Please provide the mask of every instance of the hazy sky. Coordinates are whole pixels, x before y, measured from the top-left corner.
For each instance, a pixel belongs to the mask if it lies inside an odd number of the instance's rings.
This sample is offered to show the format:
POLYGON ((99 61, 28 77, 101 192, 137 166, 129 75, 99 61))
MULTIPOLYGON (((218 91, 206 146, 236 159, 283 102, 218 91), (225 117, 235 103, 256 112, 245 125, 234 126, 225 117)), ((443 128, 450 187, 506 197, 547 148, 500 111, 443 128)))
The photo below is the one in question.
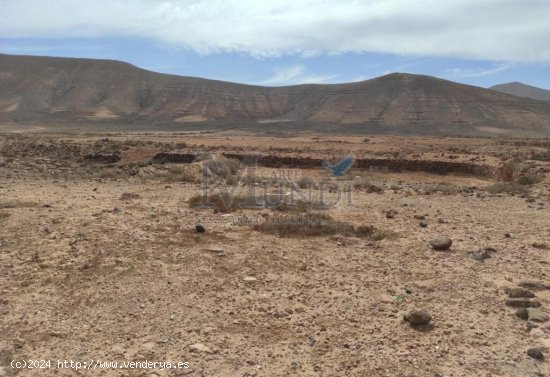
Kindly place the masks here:
POLYGON ((169 1, 137 0, 82 1, 78 0, 0 0, 0 52, 6 53, 101 58, 124 60, 144 68, 162 72, 265 85, 281 85, 305 83, 330 83, 363 80, 394 71, 427 74, 465 83, 483 86, 512 81, 519 81, 550 89, 550 1, 546 0, 294 0, 173 0, 169 1))

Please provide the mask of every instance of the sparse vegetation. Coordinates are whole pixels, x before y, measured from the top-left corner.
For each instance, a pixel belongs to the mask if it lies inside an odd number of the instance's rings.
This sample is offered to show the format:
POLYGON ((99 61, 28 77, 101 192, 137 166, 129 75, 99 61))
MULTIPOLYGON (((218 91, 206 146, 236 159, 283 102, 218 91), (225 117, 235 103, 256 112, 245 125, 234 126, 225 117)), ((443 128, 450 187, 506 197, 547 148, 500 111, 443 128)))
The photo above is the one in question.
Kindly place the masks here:
POLYGON ((514 158, 503 163, 502 167, 500 169, 499 176, 499 180, 501 180, 505 182, 512 182, 514 179, 517 171, 518 171, 521 161, 518 159, 514 158))
POLYGON ((315 183, 311 177, 303 176, 295 183, 302 189, 311 188, 315 187, 315 183))
POLYGON ((126 201, 134 199, 139 199, 141 196, 139 194, 131 192, 126 192, 121 195, 121 200, 126 201))
POLYGON ((357 177, 354 180, 353 184, 353 188, 356 190, 366 191, 368 193, 379 193, 383 192, 383 188, 373 183, 368 179, 364 177, 357 177))
POLYGON ((234 196, 229 193, 218 193, 210 195, 206 198, 202 195, 196 195, 190 198, 188 202, 190 208, 199 208, 202 206, 207 205, 212 207, 221 212, 233 212, 246 204, 253 205, 252 198, 248 198, 243 196, 234 196))
POLYGON ((211 178, 219 177, 225 180, 229 184, 234 183, 235 176, 238 172, 240 168, 240 161, 234 159, 230 159, 224 158, 222 159, 212 159, 204 161, 204 169, 206 169, 206 175, 211 178))
POLYGON ((185 168, 182 166, 172 166, 167 169, 167 174, 166 178, 168 182, 183 182, 192 183, 196 182, 196 180, 194 176, 187 172, 185 168))
POLYGON ((32 202, 13 199, 7 199, 9 200, 0 201, 0 209, 22 208, 25 208, 34 207, 38 204, 32 202))
POLYGON ((337 221, 331 218, 328 214, 317 212, 311 212, 295 215, 287 215, 275 216, 260 224, 255 224, 252 229, 265 233, 276 234, 282 237, 311 237, 341 235, 345 236, 366 238, 374 240, 379 240, 396 235, 388 231, 382 231, 372 226, 363 226, 355 227, 351 224, 347 222, 337 221))
POLYGON ((520 185, 529 186, 533 185, 539 182, 540 180, 540 178, 536 176, 530 175, 523 175, 516 178, 515 182, 520 185))
POLYGON ((524 195, 528 195, 529 191, 528 187, 515 182, 497 182, 497 183, 487 188, 488 192, 492 194, 497 194, 504 193, 513 195, 515 194, 524 195))

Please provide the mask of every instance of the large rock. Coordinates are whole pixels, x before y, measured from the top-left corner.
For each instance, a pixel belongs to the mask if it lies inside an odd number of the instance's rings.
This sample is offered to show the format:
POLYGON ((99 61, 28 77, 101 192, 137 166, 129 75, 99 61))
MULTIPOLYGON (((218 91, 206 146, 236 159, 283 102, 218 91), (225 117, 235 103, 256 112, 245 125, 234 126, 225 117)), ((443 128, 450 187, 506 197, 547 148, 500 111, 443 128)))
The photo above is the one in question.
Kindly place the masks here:
POLYGON ((452 240, 448 237, 440 236, 430 241, 430 244, 434 250, 446 250, 450 248, 452 244, 452 240))
POLYGON ((523 279, 525 280, 521 280, 518 284, 518 286, 529 289, 537 291, 541 290, 550 289, 550 283, 546 282, 541 282, 536 280, 530 279, 523 279))
POLYGON ((529 290, 524 288, 510 288, 506 289, 506 292, 510 298, 534 298, 535 294, 529 290))
POLYGON ((506 305, 511 307, 518 308, 533 308, 540 307, 541 305, 539 301, 533 299, 525 298, 514 298, 506 300, 506 305))
POLYGON ((413 326, 426 325, 431 321, 432 317, 430 313, 428 311, 424 310, 414 309, 416 310, 412 310, 403 316, 404 320, 413 326))
POLYGON ((535 308, 520 308, 516 313, 517 316, 522 319, 534 322, 538 322, 540 323, 548 321, 550 318, 547 314, 540 310, 535 308))
POLYGON ((531 348, 527 350, 527 354, 531 357, 537 360, 542 361, 544 360, 544 355, 541 349, 539 348, 531 348))

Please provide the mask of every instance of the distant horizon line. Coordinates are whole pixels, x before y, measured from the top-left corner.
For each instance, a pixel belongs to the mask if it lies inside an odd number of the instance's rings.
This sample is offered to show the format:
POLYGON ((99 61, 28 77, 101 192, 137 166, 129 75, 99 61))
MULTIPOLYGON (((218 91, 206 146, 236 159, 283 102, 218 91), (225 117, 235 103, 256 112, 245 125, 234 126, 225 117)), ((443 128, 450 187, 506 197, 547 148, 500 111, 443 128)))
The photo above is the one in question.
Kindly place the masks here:
POLYGON ((550 91, 549 89, 524 83, 520 81, 510 81, 492 85, 488 87, 463 83, 438 76, 421 73, 403 72, 392 72, 373 77, 355 81, 346 81, 327 83, 314 83, 316 82, 285 85, 265 85, 219 79, 200 76, 185 75, 158 71, 142 67, 134 63, 128 61, 116 59, 92 57, 81 57, 67 56, 45 55, 19 54, 7 53, 0 51, 0 56, 34 57, 39 58, 65 59, 84 60, 106 61, 127 64, 138 69, 153 73, 186 78, 193 78, 241 85, 270 88, 278 88, 311 85, 326 86, 352 84, 364 82, 392 75, 406 75, 428 77, 455 83, 462 85, 472 86, 485 89, 491 89, 494 87, 514 84, 518 84, 545 91, 550 91))

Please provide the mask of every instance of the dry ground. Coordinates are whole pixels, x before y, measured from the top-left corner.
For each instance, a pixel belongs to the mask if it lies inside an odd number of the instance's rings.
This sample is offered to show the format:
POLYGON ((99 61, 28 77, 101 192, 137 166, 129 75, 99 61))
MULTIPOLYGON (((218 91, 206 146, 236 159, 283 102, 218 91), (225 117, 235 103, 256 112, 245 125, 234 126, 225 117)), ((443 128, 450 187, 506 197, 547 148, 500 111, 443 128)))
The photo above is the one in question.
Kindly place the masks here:
MULTIPOLYGON (((527 279, 550 283, 550 195, 548 177, 530 187, 528 195, 491 194, 486 190, 495 180, 463 175, 439 176, 424 172, 355 172, 383 188, 382 194, 353 190, 351 206, 344 203, 322 212, 353 225, 373 225, 398 236, 380 240, 344 236, 286 237, 262 233, 233 220, 247 216, 260 222, 277 214, 269 209, 241 209, 231 214, 190 208, 186 200, 200 192, 199 167, 194 164, 169 168, 146 163, 161 149, 175 149, 162 143, 186 143, 186 149, 244 150, 319 155, 353 153, 367 155, 422 154, 420 158, 446 158, 454 153, 463 161, 475 160, 499 167, 504 154, 524 157, 546 151, 540 142, 478 139, 457 139, 345 138, 300 135, 292 138, 254 137, 233 134, 211 135, 113 135, 110 140, 132 143, 116 164, 83 161, 58 140, 89 147, 102 137, 68 135, 52 139, 42 136, 1 136, 0 169, 0 376, 317 376, 550 376, 550 322, 531 324, 515 316, 515 309, 506 306, 506 290, 527 279), (58 359, 81 361, 187 361, 189 369, 82 370, 56 369, 58 359), (416 329, 403 321, 403 315, 413 308, 424 308, 433 315, 432 326, 416 329), (51 370, 10 369, 10 360, 49 359, 56 363, 51 370), (439 234, 453 238, 451 251, 433 251, 428 242, 439 234), (484 261, 473 260, 468 253, 491 246, 497 251, 484 261), (530 347, 542 347, 547 360, 538 362, 525 353, 530 347), (195 233, 196 222, 204 224, 206 233, 195 233), (420 228, 418 216, 425 216, 428 226, 420 228), (139 195, 122 201, 125 192, 139 195), (392 209, 398 213, 391 219, 385 214, 392 209)), ((550 314, 550 289, 534 292, 544 311, 550 314)), ((299 170, 301 175, 330 180, 325 170, 299 170)), ((545 172, 550 162, 528 160, 533 170, 545 172)))

